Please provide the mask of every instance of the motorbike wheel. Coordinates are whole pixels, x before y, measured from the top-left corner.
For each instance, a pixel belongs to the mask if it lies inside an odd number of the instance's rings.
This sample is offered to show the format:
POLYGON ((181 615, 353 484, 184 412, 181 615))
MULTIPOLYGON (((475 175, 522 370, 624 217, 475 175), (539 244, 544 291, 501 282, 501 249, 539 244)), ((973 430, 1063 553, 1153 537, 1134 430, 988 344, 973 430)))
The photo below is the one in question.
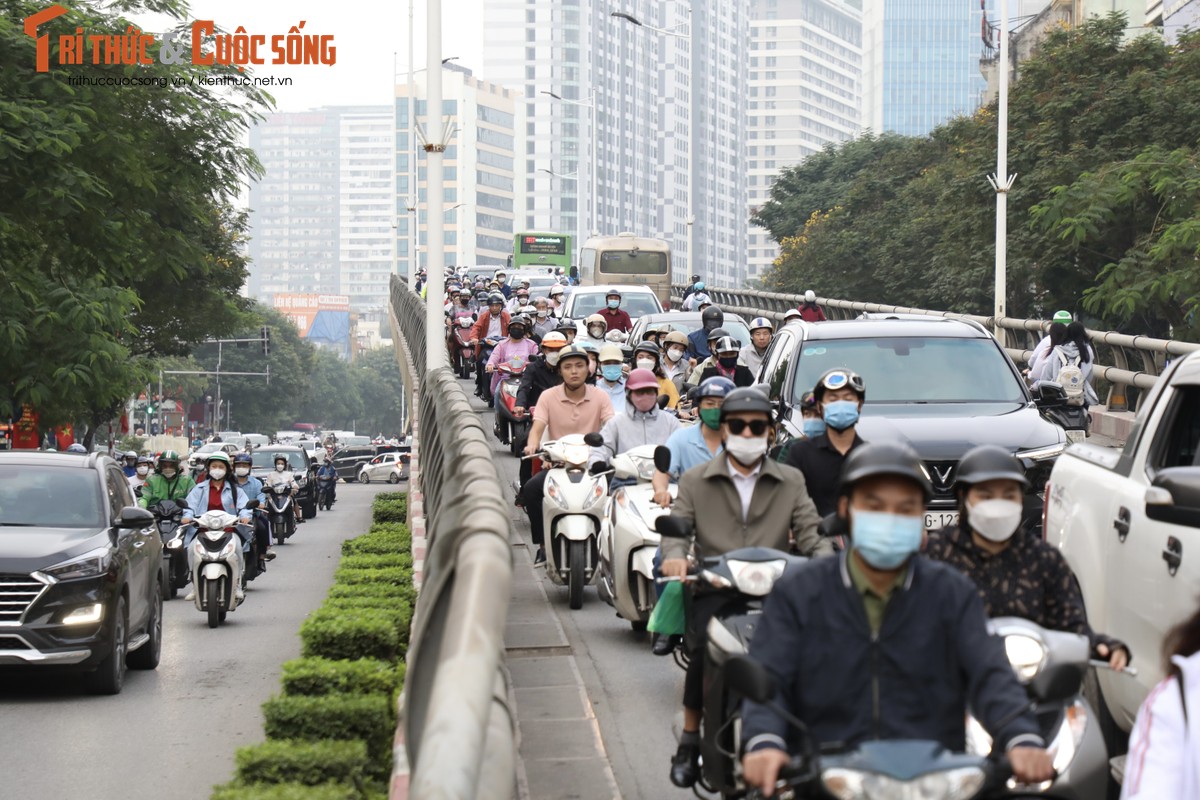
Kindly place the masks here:
POLYGON ((220 625, 221 619, 221 606, 219 581, 214 581, 210 580, 205 583, 208 628, 215 629, 220 625))
POLYGON ((190 571, 189 571, 186 558, 182 555, 177 555, 173 557, 173 574, 171 582, 171 598, 173 599, 177 597, 179 589, 187 585, 190 579, 190 571))
POLYGON ((166 563, 167 568, 164 572, 163 578, 159 583, 159 592, 161 599, 165 601, 171 599, 176 595, 173 586, 173 577, 172 573, 173 559, 168 559, 166 563))
POLYGON ((573 610, 579 610, 582 606, 585 582, 584 571, 587 557, 588 545, 587 541, 571 541, 569 549, 569 576, 568 580, 569 596, 569 607, 573 610))
POLYGON ((462 379, 468 379, 470 375, 470 369, 468 365, 464 362, 460 364, 459 371, 459 377, 462 379))
POLYGON ((277 545, 283 545, 287 537, 287 527, 286 523, 272 523, 272 534, 275 539, 277 545))
POLYGON ((630 623, 633 631, 637 633, 641 633, 646 631, 648 623, 648 621, 644 620, 642 621, 631 621, 630 623))

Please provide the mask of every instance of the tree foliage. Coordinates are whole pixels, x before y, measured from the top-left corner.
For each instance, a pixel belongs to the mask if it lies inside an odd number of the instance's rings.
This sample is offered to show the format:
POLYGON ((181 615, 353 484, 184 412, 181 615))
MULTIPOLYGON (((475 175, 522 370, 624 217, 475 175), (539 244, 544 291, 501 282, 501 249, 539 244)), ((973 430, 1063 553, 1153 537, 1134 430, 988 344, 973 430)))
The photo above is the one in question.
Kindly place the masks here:
MULTIPOLYGON (((1195 271, 1197 213, 1194 176, 1196 133, 1200 128, 1200 33, 1186 34, 1174 48, 1149 35, 1125 43, 1125 17, 1116 14, 1050 33, 1034 57, 1024 64, 1010 94, 1009 170, 1018 176, 1008 201, 1008 314, 1038 317, 1061 307, 1093 314, 1094 323, 1177 335, 1190 325, 1196 294, 1189 273, 1195 271)), ((823 152, 782 173, 754 221, 767 227, 783 247, 767 282, 777 288, 915 306, 991 313, 996 197, 985 177, 995 169, 995 105, 943 124, 926 137, 868 136, 823 152)))

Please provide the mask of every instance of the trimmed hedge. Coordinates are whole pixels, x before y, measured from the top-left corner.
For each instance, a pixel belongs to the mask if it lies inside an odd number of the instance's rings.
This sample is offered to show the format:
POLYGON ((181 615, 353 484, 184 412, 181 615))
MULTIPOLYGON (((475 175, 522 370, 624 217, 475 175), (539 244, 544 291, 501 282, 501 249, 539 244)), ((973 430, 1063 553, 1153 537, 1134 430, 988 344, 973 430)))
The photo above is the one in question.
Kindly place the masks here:
POLYGON ((338 660, 352 660, 362 658, 372 658, 394 661, 402 650, 396 611, 366 607, 354 609, 353 613, 344 613, 326 605, 307 618, 301 627, 302 655, 338 660))
POLYGON ((336 584, 331 587, 327 600, 351 598, 382 598, 403 600, 411 606, 415 604, 417 594, 415 588, 411 584, 405 585, 398 585, 387 583, 357 583, 355 584, 336 584))
POLYGON ((316 657, 294 659, 283 665, 282 685, 285 695, 319 696, 338 693, 359 694, 391 693, 401 685, 403 680, 403 669, 387 662, 375 659, 333 660, 316 657))
POLYGON ((325 739, 360 740, 366 743, 368 758, 367 768, 369 776, 384 777, 390 774, 392 766, 392 745, 395 733, 395 711, 390 694, 333 694, 319 697, 297 696, 277 696, 263 705, 265 733, 269 739, 294 739, 312 741, 325 739))
POLYGON ((367 534, 343 541, 341 548, 342 555, 411 553, 411 533, 405 525, 398 523, 376 523, 367 534))
POLYGON ((407 522, 407 493, 401 492, 381 492, 375 496, 372 506, 373 520, 377 522, 407 522))
POLYGON ((368 568, 339 568, 335 571, 334 578, 335 583, 354 585, 355 584, 390 584, 398 586, 412 586, 412 566, 396 567, 368 568))
POLYGON ((313 786, 295 782, 276 784, 246 784, 235 781, 215 788, 210 800, 361 800, 363 795, 358 788, 350 785, 329 783, 313 786))
POLYGON ((404 552, 397 553, 379 554, 372 553, 343 555, 339 564, 339 568, 348 570, 357 569, 378 569, 401 568, 411 570, 413 563, 412 553, 404 552))
POLYGON ((269 784, 298 783, 312 786, 335 781, 360 787, 367 765, 367 751, 365 742, 356 740, 332 740, 310 741, 274 740, 238 749, 236 756, 237 778, 247 784, 269 784))
POLYGON ((412 622, 412 610, 408 602, 402 598, 370 597, 329 598, 321 609, 337 615, 354 617, 364 610, 377 611, 388 615, 393 623, 402 646, 397 654, 400 658, 406 654, 409 632, 412 622))

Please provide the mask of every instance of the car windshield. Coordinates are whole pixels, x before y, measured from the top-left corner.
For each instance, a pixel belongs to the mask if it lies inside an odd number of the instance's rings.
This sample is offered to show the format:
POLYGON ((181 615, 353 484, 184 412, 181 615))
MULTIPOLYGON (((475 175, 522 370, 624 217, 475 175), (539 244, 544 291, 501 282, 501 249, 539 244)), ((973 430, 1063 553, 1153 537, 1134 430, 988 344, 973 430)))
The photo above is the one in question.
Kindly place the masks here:
POLYGON ((1026 398, 1016 376, 991 339, 954 338, 894 337, 867 339, 811 340, 803 344, 792 395, 797 404, 827 370, 840 367, 856 371, 865 382, 867 403, 969 403, 990 402, 1025 403, 1026 398))
POLYGON ((15 465, 0 465, 0 528, 8 526, 59 528, 100 528, 108 525, 104 511, 105 504, 97 474, 93 470, 74 467, 15 465))
MULTIPOLYGON (((628 313, 631 319, 636 319, 647 314, 658 313, 662 310, 655 296, 649 292, 623 293, 620 308, 628 313)), ((598 312, 606 307, 606 295, 601 292, 577 292, 572 295, 569 316, 573 319, 579 320, 598 312)))
POLYGON ((252 453, 252 463, 255 468, 264 469, 274 469, 274 462, 276 455, 281 455, 287 458, 291 470, 295 472, 304 471, 308 462, 308 457, 304 454, 292 451, 276 451, 261 449, 252 453))
POLYGON ((208 443, 199 448, 196 452, 199 453, 208 453, 217 451, 222 449, 223 445, 222 443, 208 443))

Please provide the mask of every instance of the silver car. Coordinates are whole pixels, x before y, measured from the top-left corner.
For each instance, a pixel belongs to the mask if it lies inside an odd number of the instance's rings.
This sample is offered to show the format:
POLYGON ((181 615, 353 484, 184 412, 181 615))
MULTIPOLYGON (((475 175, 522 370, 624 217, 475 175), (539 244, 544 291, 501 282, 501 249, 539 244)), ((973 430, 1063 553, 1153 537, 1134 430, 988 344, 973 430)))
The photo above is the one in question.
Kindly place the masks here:
POLYGON ((373 481, 386 481, 393 484, 408 480, 408 466, 409 454, 405 452, 388 452, 377 456, 360 467, 357 478, 360 483, 367 484, 373 481))

